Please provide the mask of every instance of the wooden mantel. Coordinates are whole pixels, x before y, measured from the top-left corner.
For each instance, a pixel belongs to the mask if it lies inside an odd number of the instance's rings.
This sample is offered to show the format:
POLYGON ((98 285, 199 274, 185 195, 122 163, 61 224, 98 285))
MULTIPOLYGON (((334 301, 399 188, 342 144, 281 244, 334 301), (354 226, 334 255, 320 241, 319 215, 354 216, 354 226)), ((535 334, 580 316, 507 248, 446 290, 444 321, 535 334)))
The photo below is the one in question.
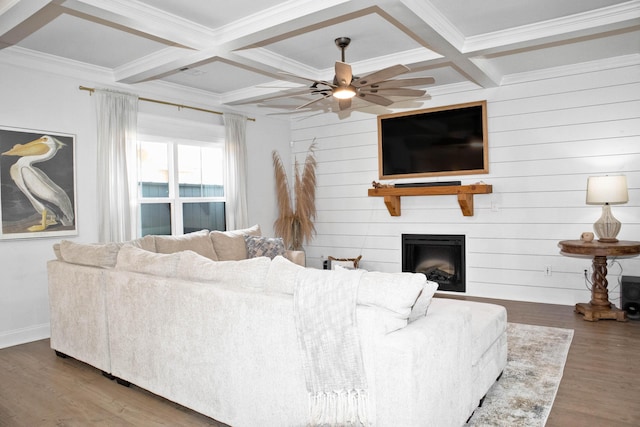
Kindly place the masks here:
POLYGON ((404 187, 400 188, 390 187, 373 188, 368 190, 368 196, 373 197, 384 197, 384 202, 391 216, 401 216, 401 205, 400 198, 403 196, 423 196, 446 195, 457 195, 459 206, 464 216, 473 216, 474 212, 473 197, 474 194, 487 194, 492 193, 492 185, 482 184, 474 184, 470 185, 450 186, 414 187, 404 187))

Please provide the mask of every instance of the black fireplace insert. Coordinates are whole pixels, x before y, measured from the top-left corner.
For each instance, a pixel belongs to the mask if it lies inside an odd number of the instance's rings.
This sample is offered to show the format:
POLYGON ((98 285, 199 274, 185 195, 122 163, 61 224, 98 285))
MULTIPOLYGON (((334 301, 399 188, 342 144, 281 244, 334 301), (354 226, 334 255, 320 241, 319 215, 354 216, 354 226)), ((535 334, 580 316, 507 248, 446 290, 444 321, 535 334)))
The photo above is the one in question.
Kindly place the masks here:
POLYGON ((465 275, 465 235, 406 234, 402 234, 402 271, 422 273, 431 281, 439 283, 438 290, 445 291, 466 292, 465 275))

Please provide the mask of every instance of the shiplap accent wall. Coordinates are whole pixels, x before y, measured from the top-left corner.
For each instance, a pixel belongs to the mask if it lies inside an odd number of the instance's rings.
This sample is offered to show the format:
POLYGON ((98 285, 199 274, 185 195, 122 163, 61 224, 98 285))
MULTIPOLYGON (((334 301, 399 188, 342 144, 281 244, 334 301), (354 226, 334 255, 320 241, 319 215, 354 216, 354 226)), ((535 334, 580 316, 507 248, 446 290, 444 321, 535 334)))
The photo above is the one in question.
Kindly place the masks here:
MULTIPOLYGON (((320 268, 327 257, 363 257, 361 264, 364 269, 390 272, 401 271, 401 234, 466 234, 467 295, 562 304, 590 301, 590 293, 586 287, 583 270, 592 268, 590 259, 566 257, 559 254, 558 241, 579 238, 582 231, 592 231, 592 224, 600 217, 601 207, 585 205, 587 176, 626 173, 629 187, 629 204, 613 206, 614 215, 623 223, 620 240, 640 240, 640 55, 616 59, 607 64, 587 64, 581 69, 563 69, 515 78, 495 89, 451 91, 447 93, 432 93, 432 100, 407 109, 418 109, 487 99, 490 173, 485 175, 463 175, 430 180, 461 180, 464 185, 482 181, 493 186, 493 194, 474 196, 475 214, 471 217, 463 217, 455 196, 402 197, 400 217, 390 217, 381 197, 367 197, 372 180, 378 180, 377 137, 376 114, 354 113, 343 119, 328 113, 292 122, 293 155, 302 162, 311 142, 316 141, 317 175, 317 235, 305 248, 309 266, 320 268), (546 266, 551 266, 552 275, 544 275, 546 266)), ((640 257, 611 261, 609 269, 610 299, 619 305, 619 275, 640 276, 640 257)))

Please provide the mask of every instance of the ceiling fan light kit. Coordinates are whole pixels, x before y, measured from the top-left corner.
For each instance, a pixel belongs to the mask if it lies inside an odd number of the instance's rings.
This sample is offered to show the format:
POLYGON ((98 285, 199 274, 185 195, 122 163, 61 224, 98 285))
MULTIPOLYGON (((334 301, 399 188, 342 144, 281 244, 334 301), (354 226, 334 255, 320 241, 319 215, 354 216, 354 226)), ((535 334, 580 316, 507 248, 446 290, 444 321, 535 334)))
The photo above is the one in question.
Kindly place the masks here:
POLYGON ((347 87, 339 87, 333 91, 333 95, 335 98, 342 99, 348 99, 353 98, 356 94, 356 90, 353 86, 349 86, 347 87))
POLYGON ((308 94, 321 96, 297 107, 296 110, 309 107, 325 99, 334 98, 338 100, 339 110, 349 110, 352 106, 351 98, 357 97, 372 104, 388 107, 396 102, 388 97, 392 96, 417 98, 425 95, 427 91, 418 89, 411 89, 410 86, 422 86, 432 84, 436 81, 431 77, 421 77, 393 80, 396 76, 412 71, 407 67, 399 64, 379 70, 362 77, 353 76, 351 65, 345 62, 345 50, 352 40, 348 37, 340 37, 335 39, 336 46, 341 50, 341 61, 335 61, 335 74, 332 81, 316 80, 294 75, 289 73, 282 73, 288 76, 312 82, 308 94))

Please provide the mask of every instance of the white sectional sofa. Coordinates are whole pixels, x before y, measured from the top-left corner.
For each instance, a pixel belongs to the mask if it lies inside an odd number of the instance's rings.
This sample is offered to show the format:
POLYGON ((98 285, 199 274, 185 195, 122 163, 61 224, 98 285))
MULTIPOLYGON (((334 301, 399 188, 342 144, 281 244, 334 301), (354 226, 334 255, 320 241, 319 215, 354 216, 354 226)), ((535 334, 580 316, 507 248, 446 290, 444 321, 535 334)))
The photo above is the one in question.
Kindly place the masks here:
MULTIPOLYGON (((61 356, 70 356, 87 363, 126 383, 131 383, 232 426, 304 426, 310 424, 309 400, 294 304, 297 280, 307 269, 282 256, 248 258, 243 233, 260 234, 255 228, 233 232, 200 232, 178 238, 150 236, 128 244, 87 245, 64 241, 56 248, 57 259, 48 263, 51 322, 51 347, 61 356)), ((506 312, 502 306, 431 297, 436 288, 420 274, 363 272, 359 278, 355 313, 369 399, 367 424, 378 426, 462 426, 506 365, 506 312)), ((323 270, 328 281, 340 272, 323 270)))

